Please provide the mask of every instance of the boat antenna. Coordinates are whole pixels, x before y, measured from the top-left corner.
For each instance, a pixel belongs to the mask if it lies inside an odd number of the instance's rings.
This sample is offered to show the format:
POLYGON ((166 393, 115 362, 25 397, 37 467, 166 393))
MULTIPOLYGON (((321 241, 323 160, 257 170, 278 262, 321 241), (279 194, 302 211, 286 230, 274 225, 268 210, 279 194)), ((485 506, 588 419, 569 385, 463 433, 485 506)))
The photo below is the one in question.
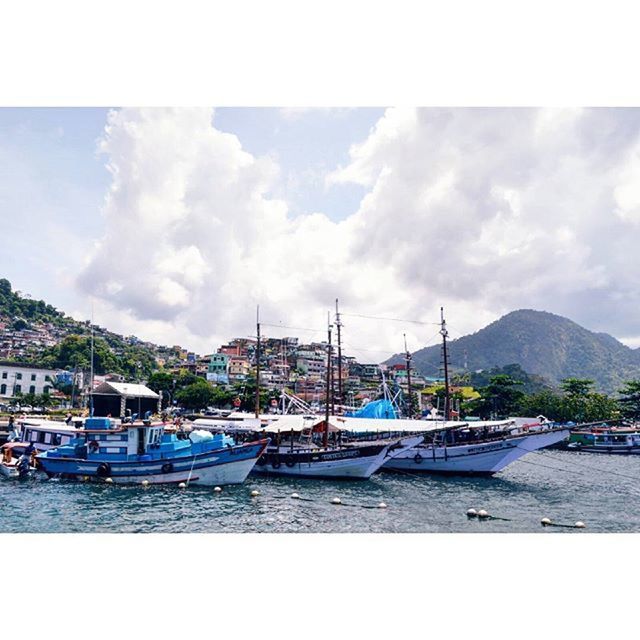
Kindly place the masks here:
POLYGON ((440 332, 443 341, 442 345, 443 365, 444 371, 445 393, 444 416, 445 421, 450 420, 450 392, 449 383, 448 362, 447 341, 448 333, 444 316, 443 307, 441 307, 441 327, 440 332))
POLYGON ((261 350, 260 331, 259 308, 258 304, 256 315, 257 337, 256 360, 256 385, 255 408, 255 417, 259 419, 260 409, 260 366, 261 350))
POLYGON ((408 349, 407 346, 406 334, 403 334, 404 339, 405 353, 405 362, 407 374, 408 400, 406 408, 407 412, 407 416, 410 420, 412 417, 412 398, 411 375, 411 354, 408 349))
POLYGON ((338 364, 338 402, 342 405, 344 405, 343 392, 342 369, 342 361, 341 338, 341 328, 342 324, 339 311, 338 300, 336 297, 336 318, 335 322, 337 329, 338 364))
POLYGON ((328 336, 327 359, 326 397, 325 400, 325 429, 323 435, 323 447, 328 447, 329 423, 330 399, 331 389, 331 369, 332 347, 332 326, 330 322, 330 314, 328 311, 328 336))

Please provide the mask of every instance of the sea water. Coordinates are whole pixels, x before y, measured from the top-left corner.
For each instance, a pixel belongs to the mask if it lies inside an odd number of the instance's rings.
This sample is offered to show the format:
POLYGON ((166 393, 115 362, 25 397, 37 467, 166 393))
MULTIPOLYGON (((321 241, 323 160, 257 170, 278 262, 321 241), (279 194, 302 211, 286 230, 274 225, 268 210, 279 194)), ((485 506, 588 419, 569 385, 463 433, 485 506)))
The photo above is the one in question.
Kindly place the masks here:
POLYGON ((567 533, 579 534, 585 530, 542 527, 539 521, 545 516, 558 523, 571 524, 582 520, 590 532, 640 532, 640 456, 618 456, 548 450, 529 454, 491 478, 474 478, 385 473, 377 474, 367 481, 328 481, 250 476, 243 485, 226 486, 218 494, 210 487, 128 486, 41 479, 21 481, 0 479, 0 533, 52 532, 102 533, 273 532, 318 533, 347 532, 369 533, 438 532, 538 532, 542 534, 567 533), (466 517, 468 508, 483 509, 500 519, 481 521, 466 517), (341 505, 331 504, 334 497, 341 499, 341 505), (377 508, 382 501, 388 507, 377 508), (301 499, 291 498, 296 492, 301 499), (259 496, 250 496, 255 489, 259 496))

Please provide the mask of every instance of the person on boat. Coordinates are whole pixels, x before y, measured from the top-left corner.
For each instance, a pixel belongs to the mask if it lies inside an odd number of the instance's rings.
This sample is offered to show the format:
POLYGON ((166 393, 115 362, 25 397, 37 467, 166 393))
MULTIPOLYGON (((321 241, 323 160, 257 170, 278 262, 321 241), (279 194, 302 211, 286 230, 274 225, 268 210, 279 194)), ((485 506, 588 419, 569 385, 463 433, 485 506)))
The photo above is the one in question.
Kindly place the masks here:
POLYGON ((8 426, 9 433, 8 435, 7 442, 15 442, 20 440, 20 435, 18 429, 16 425, 14 416, 10 416, 8 426))
POLYGON ((24 477, 28 475, 30 468, 30 458, 27 454, 26 450, 18 459, 16 463, 16 468, 18 471, 20 477, 24 477))
POLYGON ((71 424, 72 420, 72 416, 71 412, 68 412, 65 418, 65 424, 69 426, 71 424))

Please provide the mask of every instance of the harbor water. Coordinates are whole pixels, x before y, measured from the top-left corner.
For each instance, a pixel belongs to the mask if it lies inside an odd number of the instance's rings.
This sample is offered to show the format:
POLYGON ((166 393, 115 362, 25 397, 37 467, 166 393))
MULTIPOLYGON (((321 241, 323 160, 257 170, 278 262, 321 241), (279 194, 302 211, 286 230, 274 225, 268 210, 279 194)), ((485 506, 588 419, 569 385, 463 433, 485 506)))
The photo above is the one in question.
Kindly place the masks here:
POLYGON ((250 476, 244 485, 229 486, 216 493, 211 487, 127 486, 41 479, 21 481, 0 479, 0 533, 64 532, 83 533, 219 533, 266 532, 317 533, 351 532, 357 533, 458 532, 472 533, 537 532, 543 535, 568 534, 579 535, 583 532, 640 532, 640 510, 635 508, 640 497, 640 456, 619 456, 547 450, 527 455, 491 478, 444 477, 389 473, 378 474, 368 481, 324 481, 250 476), (544 516, 556 523, 572 524, 583 520, 586 530, 540 526, 540 521, 544 516), (483 509, 500 519, 481 521, 465 516, 468 508, 483 509), (341 505, 331 504, 334 497, 341 499, 341 505), (388 507, 377 508, 382 501, 388 507), (301 499, 291 498, 296 492, 301 499))

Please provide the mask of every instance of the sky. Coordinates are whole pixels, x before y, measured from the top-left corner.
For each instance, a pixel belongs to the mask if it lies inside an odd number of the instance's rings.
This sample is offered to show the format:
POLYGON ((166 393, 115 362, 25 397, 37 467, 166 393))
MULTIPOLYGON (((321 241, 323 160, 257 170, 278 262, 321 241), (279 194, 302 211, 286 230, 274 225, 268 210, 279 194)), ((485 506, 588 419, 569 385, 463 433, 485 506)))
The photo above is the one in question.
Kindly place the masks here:
POLYGON ((635 262, 640 228, 640 110, 633 108, 232 108, 0 108, 0 215, 4 238, 0 271, 19 291, 44 299, 78 319, 90 318, 114 331, 164 344, 180 344, 206 354, 233 336, 254 335, 257 305, 266 335, 322 340, 326 335, 327 315, 339 297, 347 351, 362 361, 379 361, 404 348, 403 333, 412 351, 437 341, 439 307, 444 306, 452 337, 474 332, 513 309, 534 308, 564 315, 590 329, 609 333, 632 346, 640 346, 635 262), (372 320, 362 315, 398 320, 372 320))

